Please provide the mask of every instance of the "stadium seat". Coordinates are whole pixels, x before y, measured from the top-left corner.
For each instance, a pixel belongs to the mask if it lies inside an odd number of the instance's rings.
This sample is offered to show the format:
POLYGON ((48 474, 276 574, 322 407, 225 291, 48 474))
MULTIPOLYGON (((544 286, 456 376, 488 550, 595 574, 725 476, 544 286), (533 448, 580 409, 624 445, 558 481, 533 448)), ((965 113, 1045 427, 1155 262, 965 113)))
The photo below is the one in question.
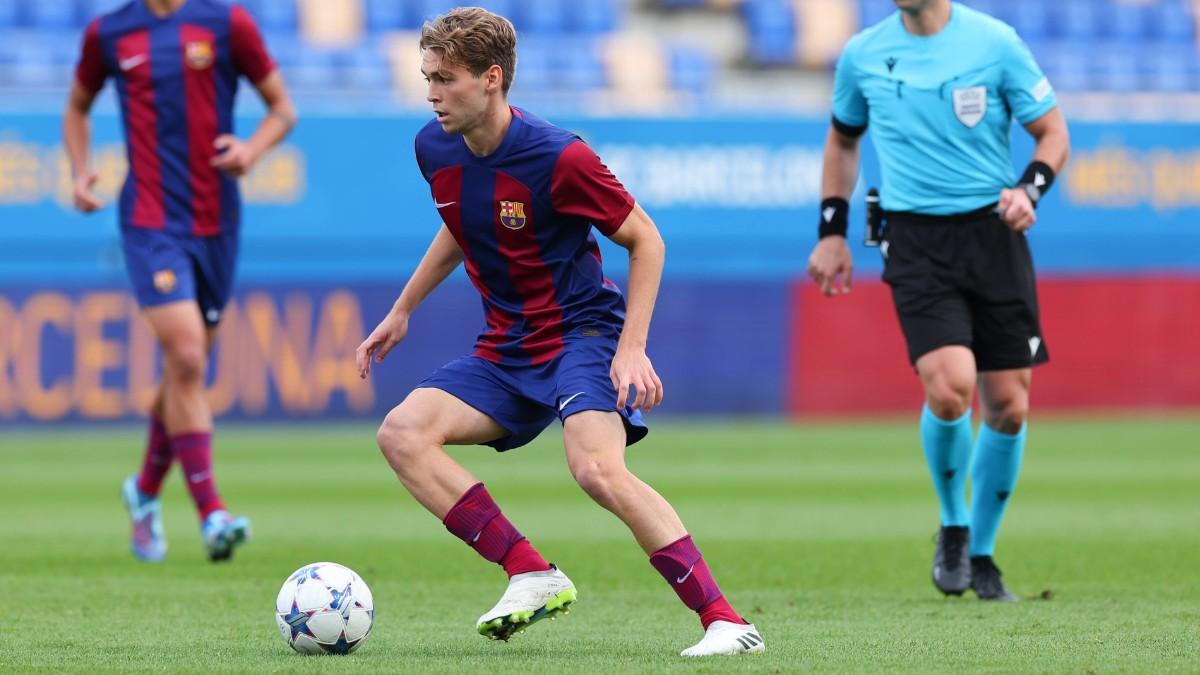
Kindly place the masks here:
POLYGON ((566 24, 568 31, 590 35, 595 35, 612 32, 620 22, 620 9, 614 0, 590 0, 576 4, 566 15, 566 24))
POLYGON ((693 94, 705 94, 712 90, 717 71, 713 58, 703 50, 690 47, 676 47, 670 50, 670 78, 672 89, 693 94))
POLYGON ((429 21, 457 7, 464 6, 478 6, 493 12, 512 19, 513 4, 511 0, 472 0, 468 2, 464 0, 410 0, 407 4, 416 8, 415 16, 410 19, 413 29, 419 29, 424 22, 429 21))
POLYGON ((14 45, 11 32, 6 30, 0 30, 0 86, 11 86, 13 83, 14 70, 18 55, 18 50, 14 45))
POLYGON ((1007 15, 1008 22, 1028 44, 1045 40, 1047 36, 1048 11, 1045 3, 1041 0, 1020 0, 1013 3, 1011 8, 1007 15))
POLYGON ((1147 5, 1128 3, 1114 3, 1108 12, 1106 12, 1109 36, 1114 39, 1125 42, 1134 43, 1144 40, 1149 32, 1148 27, 1149 14, 1147 5))
POLYGON ((599 53, 598 46, 593 42, 573 38, 569 40, 562 40, 555 54, 555 59, 561 60, 563 83, 570 89, 580 91, 603 89, 608 82, 604 64, 599 53))
POLYGON ((749 56, 752 62, 763 66, 793 64, 796 60, 796 49, 797 21, 794 9, 786 0, 746 0, 743 6, 747 29, 749 33, 749 56))
POLYGON ((1139 90, 1138 61, 1124 45, 1113 43, 1102 43, 1097 45, 1087 60, 1091 65, 1091 82, 1093 90, 1128 93, 1139 90))
POLYGON ((97 16, 111 12, 126 4, 129 0, 79 0, 80 12, 85 21, 97 16))
POLYGON ((520 42, 519 55, 518 65, 514 82, 514 90, 522 94, 545 90, 554 86, 554 76, 552 63, 554 59, 553 50, 545 41, 534 38, 520 42))
POLYGON ((1057 43, 1042 43, 1034 46, 1034 55, 1056 91, 1069 92, 1087 91, 1091 87, 1087 62, 1079 51, 1069 44, 1059 42, 1057 43))
POLYGON ((1190 46, 1195 44, 1195 17, 1182 0, 1162 0, 1148 8, 1149 24, 1148 31, 1151 37, 1166 42, 1190 46))
POLYGON ((301 42, 295 34, 274 34, 264 36, 266 47, 280 69, 284 71, 285 75, 298 64, 300 52, 303 48, 301 42))
POLYGON ((350 88, 367 92, 385 91, 391 89, 391 72, 389 64, 376 44, 364 44, 345 51, 338 60, 340 68, 345 71, 340 79, 350 88))
POLYGON ((72 78, 74 58, 69 58, 65 47, 58 47, 77 37, 67 32, 44 33, 40 32, 28 32, 10 37, 13 53, 10 84, 20 87, 42 88, 67 86, 72 78))
POLYGON ((1181 93, 1191 90, 1191 70, 1192 50, 1187 48, 1182 49, 1174 45, 1160 43, 1143 48, 1136 57, 1140 67, 1144 90, 1171 93, 1181 93))
POLYGON ((296 32, 298 25, 298 14, 295 0, 239 0, 255 18, 264 32, 296 32))
POLYGON ((424 22, 432 20, 438 16, 447 12, 460 4, 454 0, 416 0, 413 4, 417 7, 415 27, 419 28, 424 22))
POLYGON ((1082 44, 1087 44, 1102 36, 1100 25, 1101 16, 1107 8, 1099 7, 1100 2, 1093 0, 1063 0, 1052 4, 1051 36, 1064 40, 1082 44))
POLYGON ((371 33, 387 32, 415 27, 416 21, 415 12, 409 12, 409 5, 401 0, 365 0, 365 22, 367 31, 371 33))
POLYGON ((335 66, 335 53, 329 50, 302 43, 300 43, 293 61, 286 66, 281 62, 280 67, 289 85, 300 90, 328 90, 339 87, 339 74, 335 66))
POLYGON ((518 30, 543 35, 553 36, 565 33, 567 29, 567 21, 568 9, 567 0, 517 0, 513 9, 514 23, 518 30))
POLYGON ((20 22, 20 14, 18 4, 13 0, 0 0, 0 31, 5 31, 16 27, 20 22))
MULTIPOLYGON (((63 30, 75 28, 81 23, 76 11, 77 7, 73 0, 24 0, 24 12, 27 25, 38 30, 63 30)), ((15 0, 0 0, 0 4, 9 4, 15 0)))

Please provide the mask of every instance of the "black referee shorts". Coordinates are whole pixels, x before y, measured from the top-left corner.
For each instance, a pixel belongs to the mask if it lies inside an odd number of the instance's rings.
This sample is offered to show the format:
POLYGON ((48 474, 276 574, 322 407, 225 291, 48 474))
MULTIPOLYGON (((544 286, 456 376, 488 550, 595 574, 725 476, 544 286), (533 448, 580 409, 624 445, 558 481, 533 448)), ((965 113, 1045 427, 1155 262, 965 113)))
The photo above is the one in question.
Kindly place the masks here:
POLYGON ((911 362, 939 347, 962 344, 973 351, 979 371, 1026 368, 1046 362, 1048 355, 1041 331, 1033 263, 1025 234, 1012 231, 990 207, 967 213, 949 216, 934 216, 902 212, 888 212, 882 252, 885 258, 884 281, 889 284, 911 362))

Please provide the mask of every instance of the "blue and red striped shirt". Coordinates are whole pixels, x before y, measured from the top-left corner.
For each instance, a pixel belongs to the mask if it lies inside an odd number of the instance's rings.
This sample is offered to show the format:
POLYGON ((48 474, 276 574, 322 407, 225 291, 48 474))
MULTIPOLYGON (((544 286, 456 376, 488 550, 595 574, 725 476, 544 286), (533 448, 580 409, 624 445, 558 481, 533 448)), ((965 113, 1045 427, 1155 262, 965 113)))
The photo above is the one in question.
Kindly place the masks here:
POLYGON ((209 165, 217 151, 212 144, 219 135, 233 133, 233 106, 239 75, 256 84, 275 70, 252 17, 242 8, 217 0, 187 0, 175 13, 163 18, 152 13, 143 0, 132 0, 120 8, 93 20, 86 30, 75 78, 87 90, 98 93, 109 76, 113 77, 120 100, 130 168, 120 199, 119 216, 122 226, 136 226, 198 236, 212 236, 236 230, 240 217, 240 198, 236 180, 209 165))
POLYGON ((477 157, 469 151, 462 136, 445 133, 435 120, 426 125, 416 136, 416 159, 430 187, 436 208, 464 254, 467 274, 482 296, 487 323, 476 344, 475 354, 492 362, 508 365, 543 364, 561 353, 565 339, 579 335, 619 336, 624 321, 625 301, 616 285, 604 278, 598 244, 592 231, 593 226, 606 236, 615 233, 635 206, 632 197, 580 137, 514 107, 512 121, 502 143, 489 156, 477 157))

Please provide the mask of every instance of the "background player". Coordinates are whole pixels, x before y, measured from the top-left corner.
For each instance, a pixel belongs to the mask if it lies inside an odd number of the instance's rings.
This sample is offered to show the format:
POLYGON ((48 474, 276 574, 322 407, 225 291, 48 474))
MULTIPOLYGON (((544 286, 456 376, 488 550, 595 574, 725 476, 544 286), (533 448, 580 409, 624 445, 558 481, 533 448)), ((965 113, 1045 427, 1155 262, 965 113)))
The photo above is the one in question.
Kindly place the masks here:
POLYGON ((1032 262, 1025 234, 1036 220, 1034 208, 1068 158, 1068 132, 1050 84, 1017 34, 1000 21, 949 0, 895 0, 900 12, 855 36, 845 47, 836 70, 832 125, 826 141, 823 170, 820 239, 809 260, 809 272, 827 296, 850 291, 852 259, 845 239, 848 203, 858 172, 859 140, 869 121, 882 170, 882 206, 887 216, 884 280, 889 283, 909 352, 927 396, 920 424, 923 446, 941 507, 941 524, 932 572, 934 584, 946 594, 961 594, 969 585, 982 600, 1016 600, 1003 584, 993 558, 996 534, 1020 467, 1026 437, 1031 367, 1049 358, 1041 332, 1032 262), (1013 188, 1009 132, 1013 116, 1037 140, 1033 160, 1013 188), (972 450, 971 401, 977 384, 984 418, 972 450), (974 497, 968 512, 965 493, 969 466, 974 497))
POLYGON ((644 349, 666 250, 655 225, 585 143, 577 137, 507 103, 515 65, 516 33, 508 20, 478 8, 458 8, 424 26, 421 37, 422 69, 436 118, 417 134, 416 155, 444 224, 390 312, 358 349, 357 360, 362 377, 406 336, 409 317, 421 301, 462 262, 483 299, 488 324, 472 355, 453 361, 431 375, 387 416, 377 435, 380 448, 406 488, 452 532, 488 560, 503 565, 511 582, 497 605, 478 619, 478 632, 503 641, 521 627, 562 610, 576 599, 575 585, 558 569, 547 562, 505 517, 481 483, 442 449, 446 445, 486 444, 502 452, 528 443, 557 417, 562 420, 568 466, 578 483, 595 501, 621 518, 684 603, 699 614, 706 636, 682 655, 735 654, 763 650, 762 637, 733 611, 673 508, 655 491, 628 471, 624 461, 624 448, 647 435, 641 415, 662 401, 663 388, 644 349), (629 309, 616 286, 604 278, 592 225, 630 252, 629 309))
POLYGON ((96 96, 110 75, 116 83, 127 143, 130 170, 120 197, 119 218, 125 261, 138 301, 164 353, 163 379, 150 412, 150 432, 142 470, 124 482, 122 493, 133 522, 132 550, 140 560, 161 561, 167 553, 158 494, 173 459, 178 458, 201 519, 204 544, 211 560, 225 560, 249 534, 249 521, 229 515, 216 489, 211 457, 212 415, 203 390, 208 352, 232 285, 240 222, 240 201, 236 178, 246 173, 263 153, 284 138, 297 118, 284 85, 251 17, 241 7, 214 0, 134 0, 92 21, 85 32, 80 60, 65 114, 63 134, 74 180, 74 204, 87 214, 104 206, 91 191, 98 177, 89 168, 90 125, 88 115, 96 96), (239 75, 254 83, 269 112, 254 134, 245 143, 233 135, 233 106, 239 75))

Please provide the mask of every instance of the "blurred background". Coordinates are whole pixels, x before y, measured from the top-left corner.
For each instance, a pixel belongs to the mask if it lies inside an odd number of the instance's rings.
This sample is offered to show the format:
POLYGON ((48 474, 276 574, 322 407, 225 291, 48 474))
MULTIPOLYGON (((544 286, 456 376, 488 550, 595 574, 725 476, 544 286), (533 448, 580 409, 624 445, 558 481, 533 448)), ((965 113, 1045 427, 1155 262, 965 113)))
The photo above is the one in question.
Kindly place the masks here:
MULTIPOLYGON (((584 136, 656 220, 670 249, 649 349, 669 392, 661 414, 786 417, 913 412, 921 392, 906 362, 876 250, 856 245, 855 293, 832 302, 817 296, 803 272, 815 235, 822 145, 828 122, 833 63, 849 36, 895 11, 891 0, 491 0, 478 3, 511 18, 519 31, 519 61, 511 101, 584 136)), ((428 120, 416 38, 422 22, 458 4, 452 0, 245 0, 297 100, 302 119, 292 136, 243 181, 246 209, 237 296, 223 324, 210 376, 213 407, 225 419, 379 418, 428 372, 468 349, 483 322, 478 297, 460 271, 415 316, 411 337, 367 383, 352 368, 354 348, 388 309, 439 225, 413 157, 412 136, 428 120)), ((1030 46, 1058 93, 1074 139, 1071 164, 1042 205, 1030 238, 1039 272, 1045 337, 1052 357, 1034 386, 1034 408, 1151 410, 1200 406, 1200 156, 1200 3, 1187 0, 971 0, 966 2, 1013 25, 1030 46)), ((86 421, 132 421, 144 415, 159 367, 152 342, 127 291, 112 202, 125 175, 126 161, 113 87, 106 87, 94 110, 93 157, 109 207, 89 218, 74 213, 59 128, 83 28, 91 17, 123 3, 113 0, 0 0, 0 429, 86 421)), ((852 242, 862 237, 862 193, 879 179, 869 141, 862 180, 852 203, 852 242)), ((237 132, 251 132, 263 110, 251 88, 242 87, 237 132)), ((1027 164, 1032 147, 1026 134, 1014 129, 1015 172, 1027 164)), ((605 246, 606 265, 616 280, 624 276, 624 252, 605 246)))

